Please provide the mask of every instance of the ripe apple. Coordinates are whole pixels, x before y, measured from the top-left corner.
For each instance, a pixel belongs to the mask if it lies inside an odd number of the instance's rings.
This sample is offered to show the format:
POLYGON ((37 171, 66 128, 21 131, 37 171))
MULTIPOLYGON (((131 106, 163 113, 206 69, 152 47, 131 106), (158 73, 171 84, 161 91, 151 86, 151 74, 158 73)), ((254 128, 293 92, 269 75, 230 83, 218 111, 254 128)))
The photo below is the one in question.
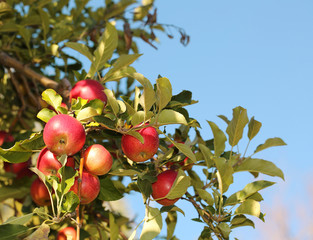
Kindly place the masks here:
MULTIPOLYGON (((82 176, 82 180, 80 192, 80 203, 83 204, 88 204, 94 200, 95 200, 98 195, 100 191, 100 182, 98 176, 92 174, 86 171, 83 171, 82 176)), ((77 195, 78 195, 78 178, 76 178, 74 184, 71 188, 72 191, 77 195)))
POLYGON ((79 81, 75 84, 70 92, 70 100, 71 102, 73 98, 76 99, 79 97, 83 98, 88 100, 99 99, 104 102, 105 106, 107 102, 107 97, 105 93, 104 92, 104 88, 101 83, 95 80, 89 79, 85 79, 87 80, 83 80, 79 81))
POLYGON ((14 140, 13 136, 5 131, 1 130, 3 131, 0 131, 0 146, 2 146, 4 142, 13 142, 14 140))
MULTIPOLYGON (((38 157, 36 166, 38 170, 39 170, 47 176, 54 175, 58 175, 58 171, 62 166, 62 165, 58 160, 54 154, 50 151, 49 151, 47 147, 46 147, 42 149, 38 157)), ((68 157, 67 160, 66 166, 68 166, 74 168, 75 168, 75 161, 73 157, 68 157)))
POLYGON ((90 173, 96 175, 103 175, 110 171, 111 168, 113 163, 112 157, 110 153, 106 148, 99 144, 95 144, 90 146, 85 150, 83 154, 84 168, 90 173))
POLYGON ((12 163, 4 162, 4 169, 6 172, 10 172, 16 174, 16 178, 19 179, 23 177, 29 177, 33 175, 34 174, 29 168, 31 164, 31 159, 27 160, 29 161, 18 163, 12 163))
MULTIPOLYGON (((169 192, 172 187, 172 186, 176 179, 177 175, 177 171, 171 170, 166 170, 158 175, 157 178, 156 182, 152 183, 152 196, 154 199, 158 199, 166 196, 169 192)), ((166 206, 168 206, 172 205, 179 200, 179 198, 173 199, 172 199, 162 198, 164 199, 156 200, 159 204, 166 206)))
POLYGON ((36 179, 35 179, 31 186, 30 192, 33 200, 38 206, 46 206, 51 204, 50 199, 49 193, 44 183, 38 178, 36 179))
POLYGON ((86 136, 84 128, 82 124, 75 118, 65 114, 60 114, 52 117, 47 123, 44 128, 43 135, 43 139, 48 149, 52 152, 58 156, 65 154, 69 156, 73 155, 81 150, 81 149, 85 143, 86 136))
POLYGON ((72 227, 67 227, 62 229, 58 232, 57 237, 56 239, 59 240, 70 240, 68 239, 76 240, 77 236, 76 229, 72 227))
POLYGON ((143 138, 144 139, 144 143, 143 144, 136 138, 130 135, 123 135, 121 141, 122 150, 128 158, 135 162, 143 162, 153 157, 156 153, 158 149, 159 145, 159 139, 158 134, 155 128, 151 127, 147 127, 137 131, 143 138))

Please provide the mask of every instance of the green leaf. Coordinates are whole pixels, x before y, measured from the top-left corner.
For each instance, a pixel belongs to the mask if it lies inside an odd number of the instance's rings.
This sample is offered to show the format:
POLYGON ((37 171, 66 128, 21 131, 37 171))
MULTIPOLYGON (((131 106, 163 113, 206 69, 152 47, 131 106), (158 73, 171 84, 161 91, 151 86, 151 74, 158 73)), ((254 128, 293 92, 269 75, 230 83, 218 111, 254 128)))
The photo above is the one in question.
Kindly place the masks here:
POLYGON ((42 223, 40 227, 34 232, 31 235, 24 239, 25 240, 43 240, 48 239, 49 233, 50 233, 50 229, 49 225, 48 225, 44 223, 42 223))
POLYGON ((0 240, 9 240, 16 239, 20 236, 26 233, 29 229, 29 228, 22 225, 14 224, 3 224, 5 225, 0 225, 0 231, 1 235, 0 236, 0 240))
POLYGON ((218 115, 218 117, 222 119, 226 124, 227 122, 227 126, 230 122, 230 121, 226 116, 222 115, 218 115))
POLYGON ((262 123, 254 119, 254 117, 252 117, 249 122, 248 127, 248 136, 249 140, 252 140, 258 133, 262 125, 262 123))
POLYGON ((111 129, 115 129, 116 126, 114 125, 116 124, 115 121, 113 121, 109 118, 105 116, 101 115, 99 116, 95 116, 93 119, 98 123, 101 125, 103 125, 111 129))
POLYGON ((44 122, 48 123, 47 122, 54 116, 58 114, 54 111, 47 108, 43 108, 42 111, 41 109, 39 113, 38 111, 37 118, 38 118, 44 122))
POLYGON ((24 40, 26 45, 29 50, 30 51, 31 51, 30 46, 31 33, 29 29, 28 29, 23 26, 19 26, 19 33, 22 37, 24 40))
POLYGON ((213 122, 209 121, 207 121, 209 124, 213 133, 214 139, 214 154, 217 158, 218 157, 224 152, 225 148, 225 143, 227 140, 227 139, 225 135, 222 130, 220 130, 218 126, 213 122))
POLYGON ((62 203, 62 208, 63 212, 67 212, 70 213, 74 212, 77 206, 79 205, 80 201, 79 197, 72 191, 68 191, 64 196, 64 199, 62 203))
POLYGON ((9 4, 5 2, 0 2, 0 14, 13 11, 13 10, 9 4))
POLYGON ((239 141, 242 137, 243 132, 244 128, 249 121, 247 114, 247 110, 239 106, 233 109, 233 118, 229 123, 227 128, 226 131, 229 137, 229 144, 233 147, 237 145, 239 141))
POLYGON ((76 120, 83 121, 87 121, 91 119, 91 118, 99 115, 97 111, 97 110, 92 107, 86 107, 79 111, 76 118, 78 119, 76 120))
POLYGON ((146 114, 150 110, 154 103, 155 103, 156 99, 155 93, 152 85, 150 81, 141 74, 136 72, 132 74, 128 74, 128 76, 133 78, 137 80, 143 87, 143 93, 140 98, 139 101, 140 104, 143 108, 146 114))
POLYGON ((112 65, 112 67, 105 75, 102 79, 103 82, 106 82, 106 78, 107 79, 113 75, 113 74, 117 72, 123 68, 127 67, 140 57, 143 54, 134 54, 130 55, 122 54, 112 65))
POLYGON ((114 185, 112 181, 109 177, 106 177, 100 180, 100 192, 98 198, 103 201, 113 201, 121 199, 123 196, 119 191, 114 185))
POLYGON ((60 106, 61 106, 62 101, 62 97, 57 93, 56 92, 55 90, 51 89, 46 89, 42 94, 42 99, 48 103, 51 106, 55 109, 56 109, 60 106))
POLYGON ((143 196, 144 202, 146 202, 146 201, 152 193, 152 188, 151 184, 149 180, 145 179, 138 178, 137 183, 137 185, 139 189, 143 196))
POLYGON ((262 173, 271 176, 277 176, 283 179, 284 181, 284 175, 281 169, 280 169, 273 163, 269 161, 261 159, 249 158, 247 158, 238 166, 234 168, 234 171, 237 172, 245 171, 262 173))
POLYGON ((225 205, 234 205, 240 202, 245 200, 259 191, 265 188, 272 186, 276 182, 272 182, 264 180, 259 180, 261 181, 257 181, 247 184, 244 188, 244 189, 233 194, 226 200, 225 205))
POLYGON ((203 156, 205 161, 208 168, 211 168, 214 164, 213 160, 210 158, 214 156, 213 155, 208 147, 203 144, 199 143, 199 148, 203 156))
POLYGON ((160 212, 157 208, 153 208, 148 206, 146 206, 146 210, 145 219, 142 231, 140 236, 140 240, 151 240, 155 238, 161 232, 162 226, 162 217, 160 212))
POLYGON ((46 36, 49 31, 50 26, 49 19, 50 18, 49 13, 48 13, 42 9, 39 8, 38 10, 40 15, 42 25, 45 38, 46 38, 46 36))
POLYGON ((268 148, 276 146, 282 146, 287 144, 280 138, 276 137, 277 138, 270 138, 266 140, 264 144, 259 145, 254 152, 254 154, 268 148))
POLYGON ((33 134, 29 139, 23 140, 20 141, 15 143, 14 146, 8 149, 4 149, 0 148, 0 158, 1 160, 13 163, 18 163, 27 161, 31 156, 33 152, 33 150, 41 150, 45 145, 44 140, 43 142, 42 134, 33 134))
POLYGON ((233 182, 233 173, 234 173, 233 169, 231 165, 226 159, 222 158, 213 158, 214 163, 215 162, 218 172, 217 174, 220 192, 222 194, 223 194, 227 191, 229 187, 233 182))
POLYGON ((88 47, 85 45, 81 43, 73 42, 66 42, 64 45, 67 47, 71 48, 80 53, 86 57, 92 62, 93 62, 93 56, 90 51, 88 47))
POLYGON ((91 77, 92 78, 95 74, 97 72, 103 68, 106 63, 111 57, 113 53, 117 46, 118 40, 117 30, 116 29, 111 23, 107 22, 106 24, 106 28, 104 33, 99 40, 98 46, 94 52, 94 57, 89 71, 87 75, 87 77, 91 77))
POLYGON ((228 239, 229 235, 231 232, 231 230, 228 224, 224 222, 222 222, 218 224, 217 227, 218 228, 225 239, 228 239))
POLYGON ((246 214, 258 217, 260 216, 260 203, 256 201, 251 199, 248 199, 242 203, 235 211, 235 214, 238 215, 242 214, 246 214))
POLYGON ((165 212, 176 211, 182 213, 185 217, 185 214, 183 210, 174 205, 169 205, 171 206, 165 206, 161 207, 160 211, 161 213, 165 212))
POLYGON ((167 217, 165 220, 167 224, 167 238, 165 239, 170 240, 173 236, 174 232, 177 222, 177 213, 175 212, 168 212, 167 217))
POLYGON ((96 110, 99 116, 100 114, 101 116, 104 106, 104 102, 99 99, 95 99, 91 100, 82 107, 85 108, 90 107, 96 110))
POLYGON ((30 213, 19 217, 15 217, 15 216, 9 218, 4 224, 13 224, 22 225, 26 224, 32 219, 33 215, 33 213, 30 213))
POLYGON ((135 126, 148 120, 154 115, 153 112, 149 111, 146 116, 145 111, 139 111, 137 112, 131 116, 131 123, 134 127, 135 126))
POLYGON ((109 219, 110 233, 110 239, 118 239, 119 233, 119 229, 118 225, 117 225, 113 214, 110 211, 109 215, 109 219))
POLYGON ((214 204, 214 200, 211 194, 206 191, 206 190, 199 188, 196 189, 196 190, 200 197, 200 198, 206 202, 211 206, 214 204))
POLYGON ((247 216, 243 215, 236 215, 231 221, 231 229, 238 227, 247 226, 252 226, 253 228, 255 227, 253 221, 252 221, 249 219, 245 217, 247 216))
POLYGON ((172 186, 172 187, 168 193, 164 198, 173 199, 179 198, 183 196, 186 192, 188 188, 190 185, 190 178, 187 176, 186 175, 183 170, 180 169, 178 172, 177 176, 172 186))
POLYGON ((113 112, 115 116, 117 116, 120 110, 119 104, 118 103, 114 95, 113 91, 109 90, 110 89, 105 89, 104 91, 107 97, 108 103, 108 104, 112 109, 113 112))
POLYGON ((144 139, 142 135, 138 132, 135 130, 130 130, 132 131, 128 131, 127 134, 128 135, 130 135, 134 137, 138 140, 143 144, 144 144, 144 139))
POLYGON ((63 194, 66 194, 74 184, 75 178, 76 177, 78 172, 76 171, 71 167, 66 166, 62 166, 58 171, 61 177, 61 182, 58 186, 58 190, 63 194))
POLYGON ((21 26, 13 22, 9 21, 10 22, 6 22, 1 26, 0 31, 1 32, 15 32, 19 31, 20 27, 21 26))
POLYGON ((167 78, 163 77, 164 78, 158 78, 156 81, 157 90, 156 94, 158 109, 159 107, 159 113, 164 107, 168 106, 167 105, 170 101, 172 97, 172 87, 170 82, 167 78))
POLYGON ((5 200, 9 198, 11 198, 20 199, 24 197, 30 193, 30 191, 29 187, 25 186, 2 186, 0 189, 0 202, 5 200))
MULTIPOLYGON (((132 67, 125 67, 113 73, 109 76, 103 80, 102 78, 102 81, 103 83, 111 81, 117 81, 125 77, 127 77, 135 73, 137 71, 132 67)), ((0 31, 1 33, 1 29, 0 31)))
POLYGON ((158 121, 157 124, 160 125, 176 124, 180 124, 187 125, 187 123, 186 119, 183 114, 180 113, 171 109, 166 109, 162 110, 158 117, 158 121))
POLYGON ((137 173, 141 173, 137 171, 132 169, 117 169, 113 171, 111 171, 107 174, 118 176, 133 176, 139 174, 137 173))

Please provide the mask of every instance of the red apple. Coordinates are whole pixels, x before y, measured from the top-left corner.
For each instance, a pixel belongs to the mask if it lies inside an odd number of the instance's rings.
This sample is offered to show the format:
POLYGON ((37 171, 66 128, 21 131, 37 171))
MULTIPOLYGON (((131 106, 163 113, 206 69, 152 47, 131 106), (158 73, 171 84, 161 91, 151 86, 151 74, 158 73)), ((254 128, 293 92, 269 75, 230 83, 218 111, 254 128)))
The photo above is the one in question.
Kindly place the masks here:
POLYGON ((10 134, 4 131, 0 131, 0 146, 2 146, 4 142, 13 142, 14 140, 13 136, 10 134))
POLYGON ((34 174, 29 168, 31 164, 31 159, 27 160, 29 161, 18 163, 12 163, 4 162, 4 168, 6 172, 11 172, 16 174, 16 178, 19 179, 23 177, 29 177, 33 175, 34 174))
POLYGON ((123 135, 122 138, 121 143, 122 149, 126 156, 130 159, 135 162, 143 162, 153 157, 156 153, 158 149, 159 145, 159 139, 158 134, 155 128, 151 127, 147 127, 137 131, 143 138, 144 139, 144 143, 143 144, 136 138, 130 135, 123 135))
MULTIPOLYGON (((58 175, 58 171, 62 166, 62 165, 58 160, 54 154, 45 147, 45 148, 42 149, 38 157, 36 166, 38 170, 39 170, 47 176, 54 175, 58 175)), ((75 161, 73 157, 68 157, 67 160, 66 166, 68 166, 74 168, 75 168, 75 161)))
POLYGON ((96 175, 103 175, 110 171, 111 168, 113 163, 112 157, 110 153, 106 148, 99 144, 95 144, 90 146, 85 150, 83 154, 84 168, 89 172, 96 175))
POLYGON ((107 102, 107 97, 105 93, 104 92, 104 88, 101 83, 95 80, 89 79, 85 79, 87 80, 83 80, 79 81, 75 84, 70 92, 70 102, 73 98, 76 99, 79 97, 83 98, 88 100, 99 99, 104 102, 105 106, 107 102))
POLYGON ((58 240, 67 240, 69 239, 76 240, 77 236, 76 229, 72 227, 67 227, 62 229, 58 232, 56 240, 57 239, 58 240))
POLYGON ((38 178, 36 179, 35 179, 31 186, 30 192, 33 200, 38 206, 46 206, 51 204, 50 199, 49 193, 44 183, 38 178))
POLYGON ((68 115, 64 114, 60 114, 52 117, 47 123, 44 128, 43 135, 43 139, 48 149, 52 152, 58 156, 65 154, 69 156, 73 155, 79 151, 80 151, 83 146, 85 142, 86 136, 84 128, 82 124, 76 119, 68 115))
MULTIPOLYGON (((176 179, 177 175, 177 171, 171 170, 166 170, 158 175, 157 178, 156 182, 152 183, 152 196, 154 199, 158 199, 166 196, 169 192, 172 187, 172 186, 176 179)), ((166 206, 168 206, 172 205, 179 200, 179 198, 173 199, 172 199, 162 198, 164 199, 156 200, 159 204, 166 206)))
MULTIPOLYGON (((95 200, 98 195, 100 191, 100 182, 98 177, 97 176, 85 171, 83 171, 82 176, 82 180, 80 192, 80 203, 83 204, 88 204, 94 200, 95 200)), ((74 184, 71 188, 72 191, 77 195, 78 195, 78 178, 76 178, 74 184)))

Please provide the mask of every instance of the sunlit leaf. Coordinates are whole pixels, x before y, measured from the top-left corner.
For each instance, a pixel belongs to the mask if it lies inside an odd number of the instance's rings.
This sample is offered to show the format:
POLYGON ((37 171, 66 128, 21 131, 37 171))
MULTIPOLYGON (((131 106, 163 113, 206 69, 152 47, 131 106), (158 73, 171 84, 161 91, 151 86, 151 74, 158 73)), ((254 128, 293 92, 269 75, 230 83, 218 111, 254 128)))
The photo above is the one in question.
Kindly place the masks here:
POLYGON ((30 213, 19 217, 15 217, 15 216, 9 218, 4 224, 15 224, 22 225, 26 224, 32 219, 33 215, 33 213, 30 213))
POLYGON ((262 123, 254 119, 254 117, 252 117, 249 122, 248 127, 248 136, 249 140, 252 140, 258 133, 262 125, 262 123))
POLYGON ((256 201, 251 199, 248 199, 242 203, 235 211, 235 214, 239 215, 242 214, 246 214, 258 217, 260 216, 260 203, 256 201))
POLYGON ((146 211, 144 224, 142 230, 140 237, 140 240, 150 240, 155 238, 161 232, 162 226, 162 217, 160 212, 159 209, 146 206, 146 211))
POLYGON ((157 104, 160 112, 168 103, 169 103, 172 97, 172 87, 170 82, 167 78, 163 77, 164 78, 158 78, 156 81, 157 90, 156 94, 157 100, 157 104))
POLYGON ((227 139, 225 135, 222 130, 220 130, 218 126, 213 122, 209 121, 207 121, 209 124, 213 133, 214 139, 214 154, 217 158, 218 157, 224 152, 225 148, 225 143, 227 140, 227 139))
POLYGON ((255 153, 259 152, 265 149, 276 146, 283 146, 287 144, 280 138, 276 137, 277 138, 270 138, 266 140, 264 144, 259 145, 254 152, 255 153))
POLYGON ((86 57, 92 62, 93 62, 93 56, 90 51, 88 47, 85 45, 81 43, 73 42, 66 42, 64 45, 67 47, 71 48, 75 50, 80 53, 86 57))
POLYGON ((166 198, 170 199, 174 199, 182 197, 186 192, 188 188, 190 185, 190 178, 180 169, 178 172, 177 176, 172 186, 172 187, 168 193, 165 197, 166 198))
POLYGON ((51 106, 55 109, 56 109, 60 106, 62 102, 62 98, 55 90, 51 89, 46 89, 42 94, 42 99, 48 103, 51 106))
POLYGON ((234 172, 232 167, 228 161, 225 160, 227 159, 221 158, 213 158, 214 163, 215 162, 217 170, 218 170, 217 176, 218 176, 219 187, 221 194, 225 193, 233 182, 233 174, 234 172))
POLYGON ((54 111, 47 108, 43 108, 42 111, 41 109, 39 113, 38 111, 37 118, 38 118, 44 122, 47 122, 54 116, 58 114, 54 111))

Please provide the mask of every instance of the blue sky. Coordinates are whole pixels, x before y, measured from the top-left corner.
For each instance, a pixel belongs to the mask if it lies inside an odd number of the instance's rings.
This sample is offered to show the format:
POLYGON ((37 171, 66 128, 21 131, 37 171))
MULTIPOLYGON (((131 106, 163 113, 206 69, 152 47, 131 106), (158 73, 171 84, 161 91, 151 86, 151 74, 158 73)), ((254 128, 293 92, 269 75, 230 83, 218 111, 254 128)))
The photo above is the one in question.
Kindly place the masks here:
MULTIPOLYGON (((143 74, 154 83, 159 74, 170 79, 174 95, 183 90, 193 91, 193 98, 200 102, 188 108, 190 115, 200 121, 203 135, 207 138, 212 138, 212 133, 205 120, 214 121, 223 131, 227 126, 216 116, 222 114, 231 118, 232 109, 239 105, 247 109, 249 118, 253 116, 263 124, 260 132, 250 146, 250 153, 254 151, 255 147, 271 137, 280 137, 289 145, 270 149, 260 152, 256 157, 272 161, 285 172, 285 182, 277 178, 264 178, 278 183, 272 187, 261 191, 265 200, 260 207, 266 214, 266 224, 255 218, 256 230, 249 227, 236 229, 232 236, 242 240, 257 239, 280 239, 271 234, 267 236, 265 232, 278 224, 274 210, 279 206, 289 206, 284 209, 289 220, 287 228, 292 225, 291 234, 295 236, 301 231, 302 223, 298 215, 299 206, 309 206, 307 188, 312 182, 313 156, 310 152, 313 132, 312 122, 313 118, 312 110, 313 96, 312 92, 313 62, 313 1, 305 0, 298 1, 286 0, 265 0, 261 1, 235 0, 216 1, 208 0, 196 0, 192 1, 182 0, 165 1, 155 0, 158 11, 158 22, 174 24, 184 28, 191 37, 188 47, 180 46, 178 34, 171 40, 159 33, 160 41, 157 51, 141 41, 139 45, 140 52, 144 54, 134 65, 137 71, 143 74)), ((203 227, 201 224, 189 221, 198 215, 189 204, 179 200, 177 205, 185 210, 186 218, 179 214, 179 220, 175 234, 179 239, 196 239, 203 227)), ((242 189, 248 181, 253 181, 250 175, 236 175, 234 191, 242 189)), ((138 198, 131 197, 130 202, 138 215, 138 223, 143 218, 144 207, 138 204, 138 198)), ((312 217, 312 207, 308 207, 310 213, 312 217)))
MULTIPOLYGON (((200 102, 188 108, 192 116, 199 120, 202 125, 204 135, 208 138, 213 136, 205 120, 213 121, 225 130, 225 124, 216 115, 223 114, 231 118, 232 108, 239 105, 247 108, 249 117, 255 116, 263 125, 259 134, 250 148, 251 153, 256 146, 271 137, 281 137, 288 145, 284 147, 273 148, 260 153, 257 157, 272 161, 285 172, 285 182, 277 178, 266 178, 278 183, 271 189, 263 190, 264 201, 261 206, 267 214, 265 225, 257 219, 254 219, 257 224, 257 229, 248 228, 236 229, 233 236, 242 239, 264 239, 263 229, 276 223, 271 210, 278 204, 289 206, 288 210, 293 219, 290 224, 294 226, 290 230, 295 236, 300 230, 302 220, 298 219, 296 206, 300 204, 306 205, 307 187, 312 181, 313 160, 310 152, 312 143, 312 110, 313 96, 312 92, 313 62, 313 1, 274 0, 254 1, 237 0, 233 1, 176 0, 174 1, 156 1, 159 22, 170 23, 183 27, 191 37, 190 44, 186 47, 180 46, 178 34, 172 40, 160 35, 160 43, 157 51, 145 44, 140 44, 140 51, 144 54, 135 65, 136 69, 154 82, 158 74, 169 78, 173 86, 173 92, 177 93, 185 89, 193 92, 193 98, 200 102)), ((195 233, 202 230, 201 224, 190 222, 190 218, 195 217, 197 213, 190 211, 185 218, 180 215, 176 235, 181 239, 194 239, 195 233)), ((242 181, 248 176, 235 176, 239 188, 244 186, 242 181)), ((180 203, 182 208, 191 206, 180 203)))

